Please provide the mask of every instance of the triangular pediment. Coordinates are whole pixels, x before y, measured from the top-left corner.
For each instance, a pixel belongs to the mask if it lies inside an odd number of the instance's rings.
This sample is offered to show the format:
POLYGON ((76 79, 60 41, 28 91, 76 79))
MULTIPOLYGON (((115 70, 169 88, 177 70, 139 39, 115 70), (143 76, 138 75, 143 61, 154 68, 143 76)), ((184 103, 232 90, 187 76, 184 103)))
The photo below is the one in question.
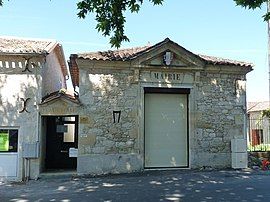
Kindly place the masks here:
POLYGON ((174 42, 167 38, 163 41, 153 46, 144 52, 134 59, 133 64, 135 64, 145 66, 156 66, 156 67, 160 66, 165 67, 163 66, 172 67, 177 67, 181 68, 190 67, 203 68, 205 65, 205 60, 204 60, 197 55, 191 52, 174 42))
POLYGON ((143 63, 140 64, 151 66, 169 66, 184 67, 193 66, 195 65, 191 62, 182 57, 173 51, 169 49, 167 49, 160 53, 147 60, 141 62, 143 63))
POLYGON ((52 99, 45 102, 42 102, 40 105, 41 107, 46 106, 64 107, 75 106, 80 106, 80 104, 78 100, 72 100, 65 97, 59 97, 52 99))
POLYGON ((74 115, 78 114, 78 108, 81 105, 79 101, 74 101, 67 98, 63 96, 61 96, 54 98, 40 104, 39 105, 39 111, 41 115, 74 115))

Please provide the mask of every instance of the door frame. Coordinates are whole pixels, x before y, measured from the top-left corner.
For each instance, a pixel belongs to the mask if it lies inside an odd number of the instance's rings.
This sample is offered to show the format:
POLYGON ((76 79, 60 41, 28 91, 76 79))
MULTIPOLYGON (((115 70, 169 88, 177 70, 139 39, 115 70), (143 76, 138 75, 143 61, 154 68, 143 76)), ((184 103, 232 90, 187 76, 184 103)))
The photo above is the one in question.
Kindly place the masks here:
MULTIPOLYGON (((78 144, 79 122, 79 116, 77 115, 42 115, 41 117, 42 125, 45 124, 45 128, 43 128, 42 133, 42 142, 41 146, 42 164, 41 168, 42 172, 45 172, 49 170, 46 167, 47 145, 46 147, 48 139, 47 134, 47 126, 48 128, 47 122, 47 118, 50 117, 55 117, 53 118, 60 117, 75 117, 75 121, 65 121, 63 122, 71 123, 75 125, 75 135, 74 140, 76 143, 76 147, 78 150, 79 142, 78 144)), ((77 157, 73 157, 71 158, 76 158, 76 167, 73 169, 77 170, 78 161, 77 157)), ((71 169, 58 168, 56 168, 54 169, 51 170, 69 170, 71 169)))
POLYGON ((189 100, 190 88, 176 88, 156 87, 143 87, 143 132, 143 165, 144 169, 166 169, 185 168, 189 168, 190 166, 190 150, 189 131, 190 131, 189 126, 189 100), (145 164, 145 144, 146 146, 145 140, 146 142, 145 133, 145 108, 145 94, 185 94, 187 97, 187 112, 186 110, 187 122, 186 124, 187 128, 187 164, 186 166, 168 167, 146 167, 145 164))

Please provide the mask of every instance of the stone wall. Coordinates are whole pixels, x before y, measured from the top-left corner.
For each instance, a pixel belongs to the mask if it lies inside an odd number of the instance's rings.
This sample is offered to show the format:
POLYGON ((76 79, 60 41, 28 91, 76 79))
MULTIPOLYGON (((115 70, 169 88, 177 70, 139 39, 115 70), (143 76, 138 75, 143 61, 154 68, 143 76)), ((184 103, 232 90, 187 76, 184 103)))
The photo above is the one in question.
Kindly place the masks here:
POLYGON ((88 172, 90 169, 93 173, 116 172, 125 170, 127 171, 141 168, 141 161, 138 165, 138 160, 140 162, 138 140, 138 122, 137 118, 138 104, 137 95, 138 97, 138 85, 131 83, 133 71, 93 70, 90 71, 81 69, 80 72, 81 76, 80 91, 80 99, 83 105, 80 112, 79 152, 80 156, 78 159, 78 173, 88 172), (120 120, 118 124, 117 116, 114 124, 113 111, 121 111, 120 120))
POLYGON ((159 87, 182 88, 190 88, 189 103, 189 140, 190 168, 211 167, 218 168, 231 167, 231 139, 236 138, 246 138, 245 89, 245 76, 242 75, 222 73, 207 73, 206 71, 186 72, 174 70, 182 79, 177 79, 168 81, 164 79, 157 79, 153 72, 163 72, 159 70, 151 71, 141 71, 139 75, 137 70, 127 70, 99 69, 81 68, 80 71, 81 78, 80 83, 80 99, 83 105, 80 111, 78 173, 88 173, 97 174, 106 173, 129 172, 143 169, 144 147, 144 131, 143 126, 144 120, 143 110, 143 87, 159 87), (113 111, 121 110, 121 118, 119 123, 113 123, 113 111))
POLYGON ((192 160, 191 167, 197 167, 205 166, 214 167, 231 167, 231 158, 230 143, 232 138, 245 138, 245 79, 242 75, 223 74, 201 73, 200 76, 200 80, 195 87, 196 101, 195 107, 196 115, 194 142, 191 146, 192 157, 191 162, 192 160))

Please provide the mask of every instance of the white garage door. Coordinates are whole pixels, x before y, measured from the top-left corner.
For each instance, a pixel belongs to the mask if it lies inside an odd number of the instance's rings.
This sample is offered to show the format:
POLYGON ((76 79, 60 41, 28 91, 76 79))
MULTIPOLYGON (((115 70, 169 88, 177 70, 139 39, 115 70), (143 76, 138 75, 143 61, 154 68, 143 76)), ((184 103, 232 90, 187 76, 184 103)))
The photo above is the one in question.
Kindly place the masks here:
POLYGON ((145 167, 148 168, 175 167, 188 167, 188 147, 187 124, 187 94, 178 94, 146 93, 145 96, 145 167))

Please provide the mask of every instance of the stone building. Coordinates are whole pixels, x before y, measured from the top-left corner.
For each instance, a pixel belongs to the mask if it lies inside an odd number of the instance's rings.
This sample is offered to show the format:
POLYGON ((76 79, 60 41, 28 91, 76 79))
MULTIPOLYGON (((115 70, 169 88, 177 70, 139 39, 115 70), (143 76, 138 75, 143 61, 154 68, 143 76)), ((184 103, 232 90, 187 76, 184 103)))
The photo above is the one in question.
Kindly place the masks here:
MULTIPOLYGON (((195 54, 187 50, 171 40, 167 38, 165 40, 152 46, 111 51, 76 54, 71 55, 69 65, 74 88, 79 88, 79 98, 82 105, 78 108, 79 119, 77 173, 82 174, 88 173, 95 174, 130 172, 146 169, 161 168, 188 168, 209 167, 222 168, 231 167, 232 163, 231 143, 232 139, 243 139, 246 144, 246 74, 252 70, 252 65, 248 63, 195 54)), ((235 160, 240 162, 246 158, 246 152, 237 154, 235 160)), ((242 161, 242 167, 247 166, 242 161)))
POLYGON ((71 77, 76 95, 69 95, 66 90, 67 69, 61 44, 55 41, 8 38, 0 38, 0 178, 17 179, 38 178, 43 172, 72 169, 76 174, 99 174, 132 172, 147 169, 212 167, 218 168, 231 167, 233 161, 240 161, 246 158, 246 152, 237 154, 235 159, 231 151, 231 140, 243 139, 246 144, 246 97, 245 86, 247 73, 253 69, 251 64, 219 58, 194 54, 167 38, 156 45, 128 49, 71 55, 69 63, 71 77))
MULTIPOLYGON (((62 46, 54 40, 47 40, 27 39, 11 37, 0 37, 0 179, 5 178, 19 180, 27 176, 31 173, 32 178, 36 178, 39 174, 43 165, 41 156, 44 155, 41 151, 40 143, 42 138, 41 133, 41 119, 39 105, 44 97, 62 88, 66 88, 66 79, 68 73, 62 46)), ((43 151, 45 148, 45 143, 43 143, 43 151)))

